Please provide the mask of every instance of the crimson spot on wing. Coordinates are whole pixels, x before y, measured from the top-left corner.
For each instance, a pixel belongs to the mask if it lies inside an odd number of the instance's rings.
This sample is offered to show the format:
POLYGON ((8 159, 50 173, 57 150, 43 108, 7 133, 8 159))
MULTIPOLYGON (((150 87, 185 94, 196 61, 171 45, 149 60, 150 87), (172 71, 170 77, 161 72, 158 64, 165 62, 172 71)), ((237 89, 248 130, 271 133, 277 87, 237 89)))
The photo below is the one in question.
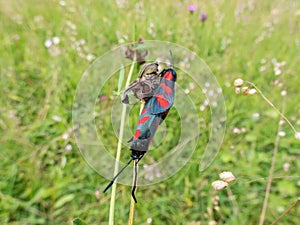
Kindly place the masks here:
POLYGON ((141 113, 142 114, 146 113, 147 109, 145 108, 144 108, 141 113))
POLYGON ((164 108, 167 108, 169 106, 169 102, 165 99, 163 95, 159 94, 157 94, 156 97, 156 99, 159 105, 160 106, 164 108))
POLYGON ((164 93, 171 94, 172 93, 172 89, 164 83, 161 83, 160 86, 162 88, 164 88, 162 89, 166 92, 164 93))
POLYGON ((168 80, 172 80, 173 78, 172 72, 170 71, 166 72, 166 74, 164 76, 164 78, 168 80))
POLYGON ((137 140, 141 132, 138 128, 135 132, 134 136, 134 140, 137 140))
POLYGON ((149 116, 146 116, 142 118, 138 121, 138 124, 144 124, 149 118, 149 116))

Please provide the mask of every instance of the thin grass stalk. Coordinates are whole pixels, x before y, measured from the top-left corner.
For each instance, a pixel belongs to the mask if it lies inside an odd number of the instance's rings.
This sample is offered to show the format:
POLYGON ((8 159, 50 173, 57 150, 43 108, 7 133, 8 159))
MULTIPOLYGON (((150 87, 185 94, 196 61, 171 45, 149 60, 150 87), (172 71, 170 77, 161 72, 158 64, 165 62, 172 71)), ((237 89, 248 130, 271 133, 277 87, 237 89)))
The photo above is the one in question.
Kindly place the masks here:
MULTIPOLYGON (((277 123, 279 124, 275 141, 273 153, 271 165, 269 172, 268 182, 267 185, 265 193, 265 197, 264 199, 262 211, 260 217, 259 225, 263 225, 265 220, 265 217, 267 209, 269 196, 271 189, 274 171, 276 160, 277 155, 279 147, 279 143, 280 139, 279 132, 280 132, 282 127, 282 123, 277 123)), ((282 104, 282 111, 284 114, 285 106, 285 97, 282 104)), ((284 115, 280 112, 280 115, 284 115)), ((283 117, 279 118, 282 119, 282 118, 283 117)))
POLYGON ((271 225, 275 225, 278 221, 292 210, 300 201, 300 196, 286 211, 284 211, 274 222, 273 221, 271 225))
MULTIPOLYGON (((135 204, 136 204, 133 198, 131 196, 130 206, 130 210, 129 214, 128 225, 133 225, 134 218, 135 204)), ((133 169, 134 171, 134 166, 133 169)))
MULTIPOLYGON (((127 107, 124 103, 122 109, 120 128, 116 157, 115 165, 114 170, 114 176, 118 173, 119 167, 118 163, 120 159, 121 150, 122 146, 122 141, 123 137, 125 120, 127 107)), ((112 186, 111 199, 110 203, 109 220, 109 225, 113 225, 114 223, 114 211, 115 207, 116 189, 116 188, 117 179, 112 186)), ((131 65, 130 70, 128 74, 125 87, 129 86, 130 82, 133 72, 135 64, 135 56, 134 59, 131 65)))
POLYGON ((279 114, 282 118, 283 119, 286 121, 296 135, 297 131, 295 128, 286 116, 281 112, 280 111, 280 110, 276 108, 274 104, 269 100, 255 84, 249 81, 247 81, 245 82, 253 86, 266 102, 279 114))
POLYGON ((227 192, 228 196, 231 201, 233 205, 233 211, 235 216, 237 217, 239 214, 239 208, 236 200, 234 195, 233 194, 233 193, 229 186, 227 188, 227 192))
MULTIPOLYGON (((131 196, 130 209, 128 223, 128 225, 133 225, 134 217, 135 204, 136 204, 133 198, 131 196)), ((144 109, 145 102, 143 101, 141 101, 140 114, 141 114, 143 107, 144 109)), ((133 166, 133 174, 135 173, 134 169, 135 169, 133 166)), ((137 191, 137 186, 136 189, 137 191)), ((134 181, 133 182, 134 184, 134 181)))

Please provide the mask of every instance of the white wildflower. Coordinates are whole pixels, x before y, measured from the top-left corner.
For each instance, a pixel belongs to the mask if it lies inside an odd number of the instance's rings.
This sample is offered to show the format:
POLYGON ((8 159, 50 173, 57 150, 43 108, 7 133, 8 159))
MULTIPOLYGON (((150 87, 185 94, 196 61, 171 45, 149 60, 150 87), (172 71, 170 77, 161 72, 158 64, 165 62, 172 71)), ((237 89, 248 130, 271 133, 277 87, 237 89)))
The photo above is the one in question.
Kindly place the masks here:
POLYGON ((88 61, 91 61, 95 59, 95 56, 91 54, 88 54, 86 57, 88 61))
POLYGON ((296 132, 295 134, 295 138, 298 140, 300 140, 300 132, 296 132))
POLYGON ((60 38, 58 37, 53 37, 52 40, 53 44, 58 45, 60 42, 60 38))
POLYGON ((281 96, 286 96, 287 95, 287 91, 286 90, 282 90, 284 91, 281 91, 281 96))
POLYGON ((260 114, 258 113, 254 113, 252 116, 254 120, 258 120, 260 118, 260 114))
POLYGON ((44 44, 46 48, 50 48, 51 47, 53 43, 51 39, 47 39, 44 44))
POLYGON ((62 135, 62 139, 66 140, 69 139, 69 134, 67 133, 65 133, 62 135))
POLYGON ((56 115, 55 114, 52 118, 53 120, 57 122, 61 122, 62 120, 62 118, 56 115))
POLYGON ((185 94, 189 94, 190 92, 190 90, 188 89, 186 89, 184 90, 185 94))
POLYGON ((240 132, 242 131, 238 128, 234 128, 233 131, 233 133, 238 134, 242 133, 240 132))
POLYGON ((288 163, 284 163, 283 168, 283 169, 286 173, 289 169, 290 167, 290 164, 288 163))
POLYGON ((62 0, 63 1, 61 1, 58 3, 62 6, 66 6, 66 2, 62 0))
POLYGON ((282 72, 279 68, 275 68, 274 71, 275 75, 277 75, 277 76, 281 74, 282 72))
POLYGON ((72 145, 68 144, 67 146, 66 144, 65 150, 67 151, 71 151, 72 149, 72 145))

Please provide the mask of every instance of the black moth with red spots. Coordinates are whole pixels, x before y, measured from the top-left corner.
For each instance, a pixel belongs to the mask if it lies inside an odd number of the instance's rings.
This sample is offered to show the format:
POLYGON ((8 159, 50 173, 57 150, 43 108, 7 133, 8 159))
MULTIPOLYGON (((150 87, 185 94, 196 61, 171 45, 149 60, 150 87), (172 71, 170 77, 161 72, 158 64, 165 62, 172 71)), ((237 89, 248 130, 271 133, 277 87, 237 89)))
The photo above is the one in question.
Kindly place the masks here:
POLYGON ((129 161, 114 177, 105 189, 104 192, 113 184, 115 180, 122 172, 131 162, 131 161, 135 161, 135 174, 134 183, 132 191, 132 196, 135 202, 137 202, 135 195, 136 182, 137 178, 137 165, 147 151, 151 143, 157 129, 159 125, 163 122, 167 115, 174 102, 175 88, 174 89, 177 76, 175 71, 172 67, 162 71, 159 75, 161 76, 160 82, 157 88, 154 92, 152 97, 146 101, 146 103, 139 117, 138 121, 133 138, 131 139, 132 143, 130 148, 131 152, 131 158, 129 161))
POLYGON ((154 93, 153 97, 149 100, 146 103, 139 118, 130 149, 132 152, 131 157, 134 159, 138 159, 145 154, 148 149, 151 142, 158 127, 163 121, 166 117, 169 111, 173 104, 174 100, 174 87, 176 79, 176 72, 171 68, 163 71, 162 79, 159 86, 154 93))

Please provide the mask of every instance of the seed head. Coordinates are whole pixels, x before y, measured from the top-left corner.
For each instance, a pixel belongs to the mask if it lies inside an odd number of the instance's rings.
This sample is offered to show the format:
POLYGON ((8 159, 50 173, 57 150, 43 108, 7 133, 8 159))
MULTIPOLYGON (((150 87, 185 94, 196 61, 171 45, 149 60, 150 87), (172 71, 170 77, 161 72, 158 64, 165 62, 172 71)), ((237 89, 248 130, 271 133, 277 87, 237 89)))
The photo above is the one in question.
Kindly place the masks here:
POLYGON ((219 174, 220 179, 221 179, 226 182, 229 183, 235 181, 236 179, 232 172, 228 171, 225 171, 219 174))
POLYGON ((249 95, 253 95, 257 93, 257 90, 253 88, 254 89, 250 89, 248 93, 249 95))
POLYGON ((240 94, 241 90, 241 88, 240 87, 236 87, 235 89, 235 93, 238 94, 240 94))
POLYGON ((240 78, 236 79, 234 82, 234 86, 237 87, 241 87, 243 85, 244 81, 240 78))
POLYGON ((242 87, 242 93, 245 95, 249 94, 250 89, 247 85, 246 87, 242 87))
POLYGON ((222 190, 226 188, 228 185, 228 183, 221 180, 217 180, 217 181, 212 182, 212 186, 215 190, 219 191, 217 190, 222 190))

